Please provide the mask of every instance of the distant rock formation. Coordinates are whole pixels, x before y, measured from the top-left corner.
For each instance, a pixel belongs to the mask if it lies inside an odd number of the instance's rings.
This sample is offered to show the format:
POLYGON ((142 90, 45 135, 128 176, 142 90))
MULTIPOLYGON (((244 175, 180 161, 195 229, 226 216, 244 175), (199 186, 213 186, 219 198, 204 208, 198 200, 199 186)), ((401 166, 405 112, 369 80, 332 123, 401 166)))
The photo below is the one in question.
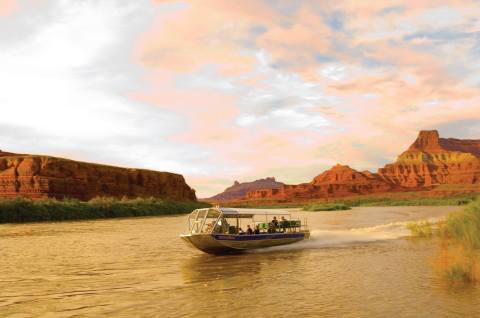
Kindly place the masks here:
POLYGON ((473 140, 447 139, 439 138, 438 131, 421 131, 418 137, 408 150, 402 153, 397 159, 395 163, 386 165, 384 168, 379 169, 378 174, 387 181, 393 184, 408 188, 429 187, 440 184, 475 184, 480 183, 480 140, 473 140))
POLYGON ((14 197, 21 196, 31 198, 51 197, 60 199, 67 198, 76 198, 82 200, 88 200, 96 196, 121 197, 156 197, 179 201, 191 201, 196 200, 195 191, 187 185, 182 175, 141 169, 133 169, 88 163, 47 156, 29 155, 18 155, 4 152, 0 152, 0 197, 14 197))
POLYGON ((347 166, 337 165, 314 178, 312 182, 295 185, 287 185, 274 189, 261 189, 247 193, 245 198, 249 200, 267 199, 284 200, 296 200, 350 196, 359 194, 382 193, 397 191, 425 190, 440 184, 462 184, 473 185, 480 184, 480 140, 463 140, 451 138, 447 139, 439 138, 438 131, 420 131, 419 136, 411 146, 397 158, 396 162, 379 169, 377 174, 367 171, 359 172, 347 166))
POLYGON ((6 152, 5 152, 1 150, 0 151, 0 157, 8 156, 17 155, 17 154, 6 152))
POLYGON ((228 201, 240 199, 244 198, 248 192, 257 190, 258 189, 278 189, 285 184, 281 182, 277 182, 274 177, 266 177, 268 178, 256 180, 251 182, 245 182, 241 183, 236 180, 233 185, 224 190, 225 191, 212 197, 206 200, 215 201, 228 201))
POLYGON ((312 182, 295 185, 287 185, 283 186, 278 189, 265 189, 249 192, 246 198, 250 200, 263 199, 267 198, 280 200, 307 199, 336 197, 349 196, 357 194, 365 194, 381 192, 386 192, 394 190, 395 186, 385 182, 382 178, 375 174, 368 172, 359 172, 345 165, 338 164, 314 178, 312 182))

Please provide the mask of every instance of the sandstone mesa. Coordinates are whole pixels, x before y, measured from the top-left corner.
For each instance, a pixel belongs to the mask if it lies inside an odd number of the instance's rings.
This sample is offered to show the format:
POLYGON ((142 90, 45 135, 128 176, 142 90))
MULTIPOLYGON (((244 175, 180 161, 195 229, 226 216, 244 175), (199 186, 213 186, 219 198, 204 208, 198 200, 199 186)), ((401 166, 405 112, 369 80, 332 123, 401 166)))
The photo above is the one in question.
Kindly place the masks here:
POLYGON ((0 197, 15 197, 19 196, 36 199, 48 197, 60 199, 67 198, 74 198, 82 200, 88 200, 98 196, 104 196, 120 198, 125 196, 130 198, 141 197, 155 197, 178 201, 192 201, 196 200, 195 190, 187 185, 182 175, 166 172, 160 172, 142 169, 131 169, 76 161, 48 156, 14 154, 0 151, 0 197))
POLYGON ((290 201, 310 199, 321 199, 390 192, 426 190, 442 184, 453 184, 480 185, 480 140, 465 140, 449 138, 448 139, 440 138, 436 130, 430 131, 421 131, 413 144, 397 158, 396 162, 379 169, 376 174, 368 171, 360 172, 345 165, 337 165, 314 178, 312 182, 295 185, 286 185, 273 189, 261 189, 247 193, 245 199, 250 200, 269 199, 290 201))

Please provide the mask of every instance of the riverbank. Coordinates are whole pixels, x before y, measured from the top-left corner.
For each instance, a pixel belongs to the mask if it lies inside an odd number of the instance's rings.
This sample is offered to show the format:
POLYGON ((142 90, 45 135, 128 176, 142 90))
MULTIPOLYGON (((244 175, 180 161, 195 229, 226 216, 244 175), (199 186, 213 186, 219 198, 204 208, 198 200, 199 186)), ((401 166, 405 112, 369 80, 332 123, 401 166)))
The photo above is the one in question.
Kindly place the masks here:
POLYGON ((457 285, 467 283, 480 283, 480 197, 466 206, 463 210, 449 214, 444 222, 433 224, 427 221, 419 222, 413 222, 407 225, 414 236, 425 238, 435 237, 440 239, 440 248, 439 254, 435 262, 435 269, 451 284, 457 285))
POLYGON ((415 195, 408 195, 372 196, 358 196, 332 199, 314 200, 308 200, 293 202, 278 201, 272 200, 240 201, 222 202, 221 206, 236 208, 256 208, 267 209, 290 208, 301 208, 307 211, 318 211, 317 207, 326 207, 328 211, 331 206, 341 206, 346 208, 333 210, 341 210, 353 207, 372 207, 395 206, 453 206, 466 205, 475 200, 479 193, 470 193, 436 197, 422 197, 415 193, 415 195))
POLYGON ((33 200, 24 198, 6 199, 0 199, 0 223, 18 223, 52 221, 65 221, 74 220, 97 219, 151 216, 178 214, 188 213, 195 209, 212 206, 210 204, 203 202, 190 201, 182 202, 169 201, 156 198, 119 199, 112 198, 98 197, 86 202, 73 199, 58 200, 52 199, 47 199, 33 200))
POLYGON ((345 204, 339 203, 332 203, 330 204, 317 204, 307 205, 302 208, 303 211, 309 211, 313 212, 320 211, 333 211, 350 210, 351 208, 352 207, 345 204))

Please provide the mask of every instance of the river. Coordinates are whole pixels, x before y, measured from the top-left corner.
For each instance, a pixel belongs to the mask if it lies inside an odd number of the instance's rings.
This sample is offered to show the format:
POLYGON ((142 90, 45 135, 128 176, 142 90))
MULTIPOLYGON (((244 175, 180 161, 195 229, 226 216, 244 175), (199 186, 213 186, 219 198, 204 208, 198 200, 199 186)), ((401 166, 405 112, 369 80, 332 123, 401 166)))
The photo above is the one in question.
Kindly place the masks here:
POLYGON ((328 212, 291 212, 308 219, 312 236, 310 240, 287 246, 271 248, 241 255, 215 256, 204 254, 185 245, 178 236, 185 228, 185 216, 137 218, 55 223, 0 225, 0 317, 6 317, 291 317, 474 317, 480 314, 480 288, 472 287, 448 288, 430 264, 437 252, 438 245, 435 241, 409 239, 405 225, 406 221, 427 219, 436 220, 459 208, 455 207, 363 207, 348 211, 328 212))

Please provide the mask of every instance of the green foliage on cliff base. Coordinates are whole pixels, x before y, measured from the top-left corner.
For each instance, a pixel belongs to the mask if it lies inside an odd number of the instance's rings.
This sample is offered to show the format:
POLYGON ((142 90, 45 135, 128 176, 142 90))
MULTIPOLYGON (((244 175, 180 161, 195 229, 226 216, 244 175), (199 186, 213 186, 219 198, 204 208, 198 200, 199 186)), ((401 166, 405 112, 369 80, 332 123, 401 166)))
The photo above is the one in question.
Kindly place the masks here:
POLYGON ((130 217, 164 215, 188 213, 197 208, 209 207, 209 203, 197 202, 180 202, 168 201, 156 198, 119 199, 99 197, 86 202, 73 199, 58 200, 52 199, 47 199, 33 200, 24 198, 6 199, 0 199, 0 223, 17 223, 30 222, 53 221, 111 218, 130 217))

